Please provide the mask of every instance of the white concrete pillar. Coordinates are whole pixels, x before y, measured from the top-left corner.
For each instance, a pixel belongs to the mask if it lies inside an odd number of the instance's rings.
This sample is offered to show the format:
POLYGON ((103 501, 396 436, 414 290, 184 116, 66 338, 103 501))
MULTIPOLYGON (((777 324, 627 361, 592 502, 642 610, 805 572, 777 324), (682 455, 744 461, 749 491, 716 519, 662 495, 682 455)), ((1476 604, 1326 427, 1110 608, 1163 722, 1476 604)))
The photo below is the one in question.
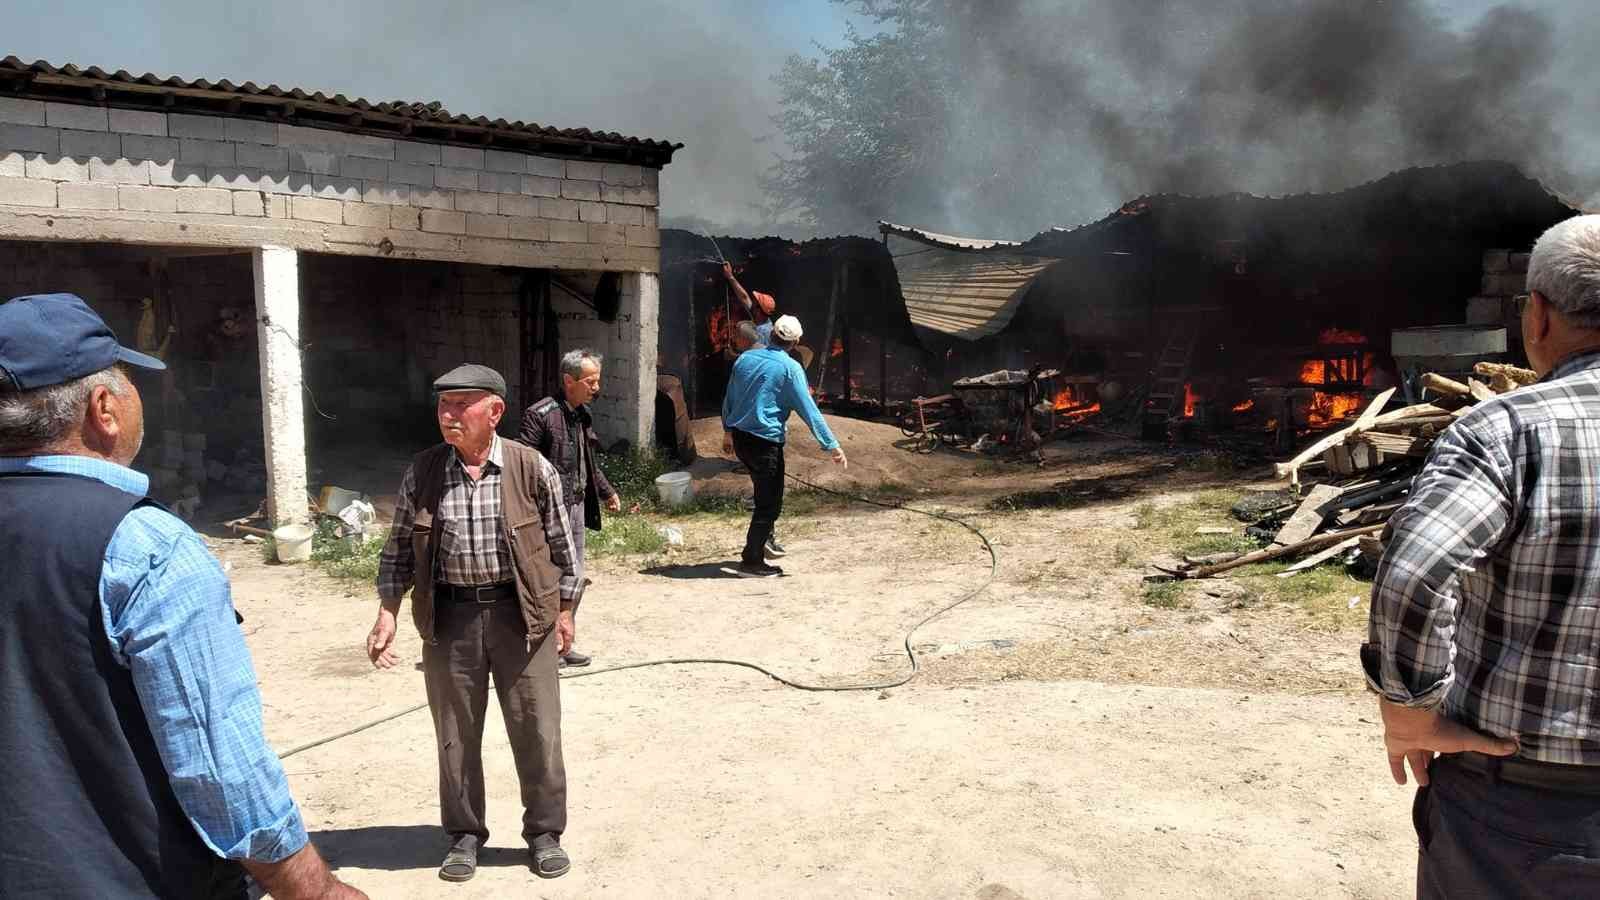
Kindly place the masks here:
POLYGON ((633 346, 623 349, 637 360, 629 390, 633 401, 631 434, 626 435, 634 447, 641 450, 653 447, 655 438, 655 400, 657 389, 657 359, 659 339, 659 278, 657 273, 631 273, 624 280, 624 311, 633 313, 635 328, 628 330, 633 346))
POLYGON ((276 526, 307 521, 307 469, 299 322, 300 299, 297 251, 268 245, 253 251, 266 466, 268 473, 268 519, 276 526))

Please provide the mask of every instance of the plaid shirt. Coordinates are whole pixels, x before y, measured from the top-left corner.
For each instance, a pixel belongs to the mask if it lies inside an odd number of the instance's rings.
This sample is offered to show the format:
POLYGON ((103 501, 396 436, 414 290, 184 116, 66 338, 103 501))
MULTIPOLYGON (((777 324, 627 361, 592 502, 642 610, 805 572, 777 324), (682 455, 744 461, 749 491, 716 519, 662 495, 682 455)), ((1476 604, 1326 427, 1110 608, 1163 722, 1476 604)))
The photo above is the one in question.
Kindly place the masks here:
POLYGON ((1390 520, 1391 536, 1373 588, 1368 642, 1361 651, 1369 683, 1394 703, 1432 709, 1488 734, 1520 739, 1523 757, 1552 763, 1600 765, 1600 351, 1566 359, 1538 384, 1480 404, 1440 435, 1405 504, 1390 520))
MULTIPOLYGON (((452 449, 445 467, 444 484, 435 527, 440 530, 433 580, 461 587, 482 586, 512 581, 514 574, 509 545, 504 531, 501 498, 503 455, 502 439, 496 434, 479 480, 469 478, 458 454, 452 449)), ((377 586, 382 601, 398 602, 413 585, 415 577, 411 533, 414 524, 416 491, 414 468, 408 468, 402 482, 389 537, 381 554, 377 586)), ((559 501, 563 494, 558 471, 541 456, 538 461, 541 497, 555 498, 558 502, 537 504, 553 564, 560 570, 559 594, 564 602, 576 599, 579 590, 574 561, 575 556, 566 506, 559 501)))

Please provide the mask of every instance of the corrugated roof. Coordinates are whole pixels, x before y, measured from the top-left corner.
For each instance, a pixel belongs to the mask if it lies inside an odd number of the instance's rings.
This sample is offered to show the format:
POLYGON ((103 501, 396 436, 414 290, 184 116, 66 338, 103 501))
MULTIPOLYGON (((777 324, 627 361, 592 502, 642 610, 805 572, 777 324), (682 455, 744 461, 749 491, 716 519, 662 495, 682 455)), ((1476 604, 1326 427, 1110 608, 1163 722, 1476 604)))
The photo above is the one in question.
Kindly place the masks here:
POLYGON ((1018 242, 950 236, 886 222, 879 222, 898 275, 907 313, 914 325, 970 342, 999 332, 1009 324, 1033 279, 1058 260, 1016 252, 1018 242))
POLYGON ((1011 247, 1020 246, 1020 242, 997 239, 983 239, 954 236, 880 220, 879 224, 880 232, 894 235, 945 249, 968 250, 984 250, 996 247, 1011 247))
POLYGON ((566 156, 628 162, 657 167, 665 165, 683 144, 582 128, 564 129, 527 122, 454 114, 437 102, 400 101, 378 102, 270 85, 158 76, 148 73, 136 76, 124 70, 108 73, 99 67, 57 66, 42 60, 28 63, 10 55, 0 61, 0 83, 10 96, 264 119, 306 126, 566 156))

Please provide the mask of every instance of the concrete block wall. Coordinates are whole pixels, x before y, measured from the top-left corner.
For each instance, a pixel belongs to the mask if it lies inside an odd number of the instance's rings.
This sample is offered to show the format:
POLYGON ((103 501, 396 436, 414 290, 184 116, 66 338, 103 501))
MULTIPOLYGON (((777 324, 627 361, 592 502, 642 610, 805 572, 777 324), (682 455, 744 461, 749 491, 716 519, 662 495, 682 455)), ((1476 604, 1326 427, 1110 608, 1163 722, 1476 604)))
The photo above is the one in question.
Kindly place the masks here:
POLYGON ((14 241, 0 241, 0 301, 29 294, 68 292, 82 296, 106 321, 120 338, 131 343, 134 339, 140 312, 139 298, 149 295, 151 285, 146 269, 136 261, 112 257, 99 247, 88 245, 14 241))
POLYGON ((0 219, 0 231, 14 236, 251 247, 271 242, 302 250, 505 265, 621 271, 654 271, 659 267, 659 171, 637 166, 570 161, 522 153, 384 138, 272 122, 0 98, 0 219))
MULTIPOLYGON (((563 351, 585 347, 593 348, 604 356, 602 395, 592 404, 597 433, 608 448, 621 439, 636 448, 654 445, 654 401, 656 390, 656 352, 659 330, 657 277, 652 273, 623 276, 620 308, 615 322, 602 322, 595 312, 559 290, 552 292, 552 300, 559 322, 559 336, 563 351)), ((597 275, 581 282, 583 289, 592 291, 597 275)))
POLYGON ((1513 297, 1525 292, 1530 254, 1502 249, 1491 249, 1484 253, 1482 282, 1480 294, 1468 300, 1466 314, 1467 324, 1506 326, 1508 348, 1514 353, 1521 345, 1521 322, 1513 297))

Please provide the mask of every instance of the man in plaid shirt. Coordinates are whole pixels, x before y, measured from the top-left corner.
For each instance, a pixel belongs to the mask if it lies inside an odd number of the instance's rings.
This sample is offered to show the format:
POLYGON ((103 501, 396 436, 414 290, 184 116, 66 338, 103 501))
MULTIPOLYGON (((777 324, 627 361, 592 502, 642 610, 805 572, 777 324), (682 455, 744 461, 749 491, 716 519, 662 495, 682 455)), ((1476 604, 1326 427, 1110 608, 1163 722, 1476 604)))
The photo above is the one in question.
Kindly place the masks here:
POLYGON ((1600 896, 1600 215, 1568 219, 1545 232, 1532 251, 1525 298, 1520 298, 1524 348, 1540 382, 1480 404, 1441 434, 1405 505, 1390 521, 1388 545, 1373 589, 1369 636, 1360 656, 1371 687, 1378 692, 1391 773, 1403 785, 1407 763, 1419 785, 1412 813, 1420 844, 1417 893, 1422 897, 1600 896))
POLYGON ((377 621, 367 640, 368 655, 379 668, 393 667, 397 613, 406 592, 411 590, 413 619, 423 640, 423 672, 438 743, 441 819, 451 844, 438 873, 443 880, 462 883, 475 875, 479 849, 488 839, 481 746, 489 684, 492 677, 514 757, 524 810, 522 836, 529 846, 536 875, 552 879, 568 872, 571 862, 559 842, 566 825, 566 783, 561 744, 557 658, 570 649, 574 634, 573 611, 582 593, 559 474, 537 451, 495 434, 504 413, 506 386, 501 374, 482 365, 463 365, 436 380, 438 422, 444 442, 418 454, 403 478, 390 535, 380 558, 377 587, 381 602, 377 621))

